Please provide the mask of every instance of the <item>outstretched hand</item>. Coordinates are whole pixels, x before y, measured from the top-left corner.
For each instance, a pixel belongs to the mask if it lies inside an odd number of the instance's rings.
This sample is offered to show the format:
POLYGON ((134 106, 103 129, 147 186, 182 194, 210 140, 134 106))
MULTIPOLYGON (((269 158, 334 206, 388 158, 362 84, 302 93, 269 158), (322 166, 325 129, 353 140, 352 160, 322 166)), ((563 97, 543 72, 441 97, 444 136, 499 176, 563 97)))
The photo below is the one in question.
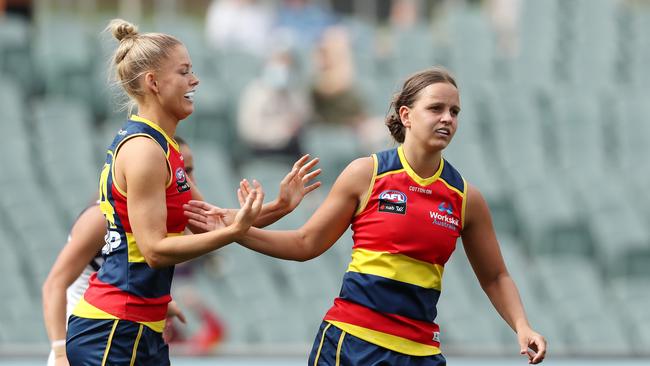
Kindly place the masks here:
POLYGON ((528 356, 529 364, 536 364, 540 363, 544 360, 546 353, 547 343, 544 337, 529 328, 524 331, 518 333, 517 335, 520 346, 520 354, 528 356))
POLYGON ((240 203, 240 209, 237 213, 232 224, 238 227, 238 232, 242 233, 247 231, 261 212, 264 197, 264 193, 259 182, 253 180, 254 189, 250 190, 245 195, 241 188, 237 192, 240 203))
POLYGON ((241 206, 239 210, 225 209, 218 207, 202 201, 191 200, 183 206, 185 216, 188 217, 188 224, 199 228, 206 231, 210 231, 233 225, 238 233, 243 233, 247 231, 261 212, 264 197, 264 193, 260 184, 254 180, 253 182, 254 188, 250 187, 244 190, 242 188, 238 189, 237 193, 241 206))
MULTIPOLYGON (((308 185, 308 183, 320 175, 322 171, 320 168, 312 170, 319 162, 319 158, 310 159, 310 155, 306 154, 296 161, 293 166, 291 171, 284 177, 280 184, 280 188, 277 199, 277 203, 282 207, 286 208, 287 211, 291 211, 297 207, 305 196, 316 189, 321 186, 321 182, 318 181, 308 185)), ((240 189, 238 192, 238 198, 240 205, 244 202, 244 199, 253 188, 248 181, 245 179, 240 182, 240 189)))
POLYGON ((215 206, 203 201, 191 200, 188 203, 183 205, 184 213, 188 220, 188 224, 201 230, 206 232, 222 228, 229 225, 231 223, 226 221, 230 210, 215 206))

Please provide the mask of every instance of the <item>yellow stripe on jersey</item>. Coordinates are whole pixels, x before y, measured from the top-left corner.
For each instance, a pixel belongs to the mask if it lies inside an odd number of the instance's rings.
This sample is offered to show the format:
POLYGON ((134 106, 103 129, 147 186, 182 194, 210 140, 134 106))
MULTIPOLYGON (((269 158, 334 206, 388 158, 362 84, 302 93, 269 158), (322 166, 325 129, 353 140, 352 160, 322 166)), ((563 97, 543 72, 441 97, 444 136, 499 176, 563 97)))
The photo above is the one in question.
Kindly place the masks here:
MULTIPOLYGON (((178 143, 169 136, 166 133, 160 126, 149 120, 134 114, 130 116, 130 120, 144 123, 162 134, 170 145, 173 146, 176 151, 180 151, 180 149, 178 143)), ((167 157, 169 157, 169 152, 167 152, 167 157)))
POLYGON ((373 172, 370 184, 366 194, 356 211, 354 216, 358 215, 364 211, 366 207, 372 193, 374 186, 375 181, 377 177, 378 164, 378 160, 376 154, 372 154, 373 164, 373 172))
POLYGON ((392 254, 388 252, 381 252, 362 249, 354 249, 352 253, 352 260, 348 267, 348 271, 374 275, 430 289, 441 290, 441 285, 444 267, 439 265, 417 260, 402 254, 392 254))
MULTIPOLYGON (((127 232, 126 235, 128 246, 128 263, 146 263, 146 259, 144 257, 141 253, 138 246, 137 246, 135 238, 133 234, 127 232)), ((183 235, 183 233, 168 233, 167 236, 168 237, 183 235)))
POLYGON ((366 341, 391 350, 397 352, 415 356, 430 356, 442 353, 438 347, 419 343, 408 339, 373 330, 350 324, 342 322, 328 320, 328 322, 346 332, 366 341))
POLYGON ((72 310, 72 315, 84 318, 95 319, 117 319, 119 318, 102 310, 90 304, 82 297, 78 302, 73 311, 72 310))
POLYGON ((466 204, 467 200, 466 195, 468 190, 468 186, 466 181, 463 177, 463 181, 465 192, 462 196, 463 198, 462 202, 461 215, 461 225, 463 229, 465 226, 465 220, 466 204))
POLYGON ((405 156, 403 149, 403 145, 400 145, 397 150, 398 150, 398 155, 401 163, 408 175, 417 183, 422 186, 427 186, 431 184, 437 180, 440 176, 444 166, 444 159, 440 158, 440 161, 438 169, 433 176, 427 178, 423 178, 418 175, 412 168, 409 164, 405 156))
MULTIPOLYGON (((81 298, 74 309, 72 315, 84 318, 91 319, 119 319, 119 318, 100 309, 86 302, 84 298, 81 298)), ((162 320, 153 322, 137 322, 143 325, 158 333, 162 333, 165 325, 166 320, 162 320)))

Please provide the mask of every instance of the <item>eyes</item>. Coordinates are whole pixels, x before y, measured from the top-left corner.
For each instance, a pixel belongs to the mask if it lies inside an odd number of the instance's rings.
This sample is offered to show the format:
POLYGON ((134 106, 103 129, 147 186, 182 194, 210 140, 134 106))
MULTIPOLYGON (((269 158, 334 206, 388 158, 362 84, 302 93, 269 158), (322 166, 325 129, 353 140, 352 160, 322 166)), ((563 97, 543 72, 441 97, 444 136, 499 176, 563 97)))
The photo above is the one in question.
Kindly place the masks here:
MULTIPOLYGON (((447 108, 445 104, 441 103, 436 103, 431 105, 427 108, 427 109, 435 113, 443 113, 446 109, 447 108)), ((457 117, 458 116, 460 112, 460 108, 454 106, 450 108, 450 113, 453 117, 457 117)))

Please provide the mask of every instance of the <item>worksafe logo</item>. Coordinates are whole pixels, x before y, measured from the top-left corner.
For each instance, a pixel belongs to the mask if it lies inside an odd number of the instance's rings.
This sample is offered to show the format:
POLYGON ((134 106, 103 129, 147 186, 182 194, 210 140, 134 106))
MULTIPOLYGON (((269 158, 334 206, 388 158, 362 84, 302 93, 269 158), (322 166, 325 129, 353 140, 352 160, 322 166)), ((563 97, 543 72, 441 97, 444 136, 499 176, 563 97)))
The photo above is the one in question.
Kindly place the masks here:
POLYGON ((438 207, 436 211, 429 211, 430 215, 433 224, 450 229, 450 230, 457 231, 459 227, 459 219, 453 215, 453 208, 449 203, 445 202, 441 202, 438 207))

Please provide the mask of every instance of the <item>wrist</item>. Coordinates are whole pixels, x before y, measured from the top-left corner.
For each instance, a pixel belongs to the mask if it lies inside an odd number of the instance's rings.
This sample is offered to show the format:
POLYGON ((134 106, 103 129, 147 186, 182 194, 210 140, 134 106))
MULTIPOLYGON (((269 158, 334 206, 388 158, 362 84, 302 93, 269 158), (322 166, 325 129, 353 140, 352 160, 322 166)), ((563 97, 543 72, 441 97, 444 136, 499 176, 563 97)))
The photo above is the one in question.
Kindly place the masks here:
POLYGON ((284 215, 290 213, 293 209, 290 205, 288 201, 284 200, 279 199, 281 198, 276 198, 275 200, 270 203, 269 203, 271 211, 280 213, 284 215))
POLYGON ((520 333, 522 331, 526 329, 530 329, 530 326, 527 320, 523 319, 516 322, 515 323, 514 329, 516 333, 520 333))
POLYGON ((59 339, 51 342, 51 348, 56 358, 66 356, 66 340, 64 339, 59 339))

